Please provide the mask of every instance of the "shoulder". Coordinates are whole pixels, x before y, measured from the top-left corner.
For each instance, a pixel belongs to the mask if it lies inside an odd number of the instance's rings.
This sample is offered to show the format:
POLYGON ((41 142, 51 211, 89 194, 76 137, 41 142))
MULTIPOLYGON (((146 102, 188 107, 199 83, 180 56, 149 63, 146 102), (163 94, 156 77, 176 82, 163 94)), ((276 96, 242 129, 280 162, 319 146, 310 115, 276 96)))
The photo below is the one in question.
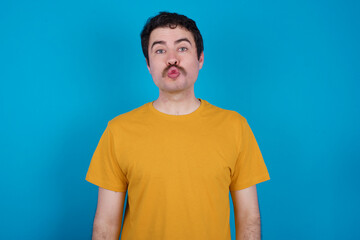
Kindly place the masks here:
POLYGON ((141 106, 130 111, 121 114, 115 117, 108 122, 108 127, 112 129, 113 130, 115 130, 122 127, 122 126, 135 125, 143 122, 147 117, 149 113, 148 103, 146 103, 141 106))
POLYGON ((239 113, 237 111, 228 109, 222 108, 210 103, 207 101, 205 101, 206 109, 205 114, 212 117, 216 117, 222 120, 223 121, 228 121, 233 122, 236 124, 246 124, 247 121, 246 118, 239 113))

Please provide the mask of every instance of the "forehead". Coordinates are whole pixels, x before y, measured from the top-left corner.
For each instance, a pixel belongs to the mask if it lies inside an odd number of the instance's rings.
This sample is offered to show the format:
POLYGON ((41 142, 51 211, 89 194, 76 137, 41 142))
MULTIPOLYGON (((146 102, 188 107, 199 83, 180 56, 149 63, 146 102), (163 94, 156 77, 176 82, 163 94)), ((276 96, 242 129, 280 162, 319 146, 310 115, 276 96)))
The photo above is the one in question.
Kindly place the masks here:
POLYGON ((180 26, 175 27, 177 28, 161 27, 157 28, 152 31, 150 35, 149 42, 150 47, 151 45, 154 41, 163 41, 171 43, 174 42, 179 39, 184 38, 188 38, 191 43, 194 44, 194 38, 192 33, 186 29, 180 26))

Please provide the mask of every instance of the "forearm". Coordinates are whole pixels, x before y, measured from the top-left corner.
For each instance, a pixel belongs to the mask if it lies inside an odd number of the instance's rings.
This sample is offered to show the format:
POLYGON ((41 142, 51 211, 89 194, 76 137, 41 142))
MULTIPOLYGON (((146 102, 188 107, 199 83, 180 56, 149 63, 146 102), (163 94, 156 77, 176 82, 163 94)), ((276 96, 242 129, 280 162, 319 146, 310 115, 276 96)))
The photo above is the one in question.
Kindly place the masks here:
POLYGON ((236 224, 236 240, 260 240, 261 238, 261 234, 260 219, 259 215, 255 217, 250 217, 242 219, 236 224))
POLYGON ((120 223, 120 227, 115 225, 109 225, 103 222, 100 222, 94 221, 93 229, 92 240, 110 240, 119 239, 121 225, 120 223))

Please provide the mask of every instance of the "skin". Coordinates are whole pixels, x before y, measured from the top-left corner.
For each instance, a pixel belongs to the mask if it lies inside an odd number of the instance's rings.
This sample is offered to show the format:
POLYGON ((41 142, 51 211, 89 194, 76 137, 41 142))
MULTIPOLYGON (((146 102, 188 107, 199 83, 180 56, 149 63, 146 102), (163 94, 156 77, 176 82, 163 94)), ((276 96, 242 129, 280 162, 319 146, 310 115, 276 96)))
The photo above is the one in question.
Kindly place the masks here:
POLYGON ((200 106, 199 100, 195 97, 194 90, 194 85, 197 79, 199 71, 202 68, 204 60, 204 56, 203 52, 198 59, 196 45, 192 33, 181 27, 177 27, 173 29, 167 27, 155 28, 150 35, 149 42, 149 62, 147 62, 147 66, 155 84, 159 89, 159 98, 153 102, 153 106, 158 110, 165 113, 175 115, 189 114, 195 110, 200 106), (173 65, 179 68, 183 69, 183 71, 180 70, 180 75, 175 79, 169 78, 164 71, 169 65, 173 65))
POLYGON ((234 191, 230 191, 233 203, 234 209, 235 222, 236 236, 236 240, 261 240, 260 215, 258 203, 258 199, 256 185, 252 186, 242 190, 234 191))
POLYGON ((92 240, 108 240, 119 239, 122 221, 123 211, 126 192, 116 192, 105 189, 99 187, 97 208, 94 220, 93 227, 93 231, 92 240))
MULTIPOLYGON (((198 58, 195 41, 191 33, 182 27, 177 27, 173 29, 166 27, 154 29, 150 35, 149 44, 149 59, 146 63, 155 84, 159 89, 159 98, 152 103, 157 110, 167 114, 176 115, 188 114, 196 110, 200 105, 199 100, 195 97, 194 90, 194 85, 197 79, 199 71, 203 67, 204 57, 203 52, 198 58), (179 70, 180 74, 176 79, 168 77, 167 72, 169 66, 175 66, 179 70)), ((126 193, 112 191, 101 188, 99 188, 97 209, 94 221, 93 234, 92 240, 109 239, 118 239, 120 234, 124 204, 126 193)), ((245 189, 231 192, 234 209, 236 233, 236 240, 260 240, 260 218, 256 185, 245 189)))

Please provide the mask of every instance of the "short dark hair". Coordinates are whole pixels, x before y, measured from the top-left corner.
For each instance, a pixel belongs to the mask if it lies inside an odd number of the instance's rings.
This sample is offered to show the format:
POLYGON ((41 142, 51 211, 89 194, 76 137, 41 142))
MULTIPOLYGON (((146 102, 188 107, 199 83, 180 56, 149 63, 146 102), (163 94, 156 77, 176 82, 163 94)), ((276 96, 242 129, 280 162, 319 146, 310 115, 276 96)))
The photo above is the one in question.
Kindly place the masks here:
POLYGON ((200 59, 200 56, 204 49, 202 36, 194 21, 186 16, 175 13, 164 12, 160 12, 159 14, 153 17, 148 19, 140 35, 141 39, 142 50, 145 57, 149 65, 149 58, 148 54, 149 42, 150 35, 153 30, 160 27, 168 27, 173 29, 179 26, 183 27, 192 33, 196 46, 198 59, 200 59))

